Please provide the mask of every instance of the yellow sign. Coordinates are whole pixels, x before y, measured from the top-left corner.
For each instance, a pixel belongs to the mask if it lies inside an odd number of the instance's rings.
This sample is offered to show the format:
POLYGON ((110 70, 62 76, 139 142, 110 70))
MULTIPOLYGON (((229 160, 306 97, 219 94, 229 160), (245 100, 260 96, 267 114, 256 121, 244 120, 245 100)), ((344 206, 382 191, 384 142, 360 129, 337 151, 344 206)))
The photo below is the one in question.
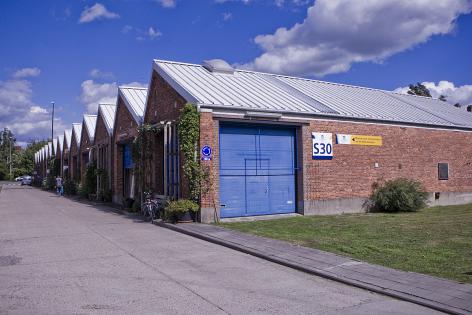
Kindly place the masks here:
POLYGON ((345 144, 371 146, 382 146, 382 137, 380 136, 355 135, 346 134, 337 134, 336 137, 336 143, 339 144, 345 144))
POLYGON ((380 136, 375 136, 357 135, 351 135, 350 144, 356 145, 375 146, 382 146, 382 137, 380 136))

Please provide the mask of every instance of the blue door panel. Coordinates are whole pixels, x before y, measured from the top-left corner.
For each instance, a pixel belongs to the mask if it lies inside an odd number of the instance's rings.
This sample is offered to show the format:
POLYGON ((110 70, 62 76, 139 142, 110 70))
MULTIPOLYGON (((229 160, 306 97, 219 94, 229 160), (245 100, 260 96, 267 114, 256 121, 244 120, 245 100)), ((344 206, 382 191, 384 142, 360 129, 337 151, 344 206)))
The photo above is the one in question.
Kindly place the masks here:
POLYGON ((246 182, 245 184, 246 188, 246 215, 251 215, 249 216, 267 214, 269 211, 269 183, 268 176, 245 176, 246 182))
POLYGON ((231 124, 223 124, 220 128, 220 200, 222 205, 221 210, 221 218, 296 212, 295 194, 295 174, 296 166, 294 129, 282 127, 262 126, 238 126, 231 124))
POLYGON ((223 217, 236 217, 245 216, 245 198, 239 197, 245 195, 245 176, 220 176, 220 198, 222 206, 220 215, 223 217))
POLYGON ((295 207, 296 203, 295 196, 294 183, 294 179, 293 175, 283 175, 279 176, 271 176, 269 195, 271 202, 271 213, 284 213, 295 212, 295 207))

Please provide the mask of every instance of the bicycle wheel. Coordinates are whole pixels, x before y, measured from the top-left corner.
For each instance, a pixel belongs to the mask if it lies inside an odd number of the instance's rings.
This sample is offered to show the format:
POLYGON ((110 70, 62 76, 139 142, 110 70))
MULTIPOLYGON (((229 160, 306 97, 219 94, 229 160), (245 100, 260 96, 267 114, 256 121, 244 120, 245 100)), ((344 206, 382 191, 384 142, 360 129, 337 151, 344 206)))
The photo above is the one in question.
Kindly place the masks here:
POLYGON ((151 203, 149 206, 149 213, 151 218, 151 222, 156 219, 157 210, 157 206, 155 204, 151 203))
POLYGON ((145 202, 141 204, 141 215, 144 217, 148 216, 147 215, 147 202, 145 202))

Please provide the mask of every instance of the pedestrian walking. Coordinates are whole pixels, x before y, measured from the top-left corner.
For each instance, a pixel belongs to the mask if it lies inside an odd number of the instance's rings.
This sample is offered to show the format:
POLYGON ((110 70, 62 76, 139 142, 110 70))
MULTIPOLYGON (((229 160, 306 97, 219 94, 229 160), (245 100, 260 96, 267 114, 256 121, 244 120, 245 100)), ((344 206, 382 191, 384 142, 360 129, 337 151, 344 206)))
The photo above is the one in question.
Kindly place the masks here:
POLYGON ((63 182, 62 178, 58 175, 56 178, 56 187, 57 193, 59 196, 63 196, 63 182))

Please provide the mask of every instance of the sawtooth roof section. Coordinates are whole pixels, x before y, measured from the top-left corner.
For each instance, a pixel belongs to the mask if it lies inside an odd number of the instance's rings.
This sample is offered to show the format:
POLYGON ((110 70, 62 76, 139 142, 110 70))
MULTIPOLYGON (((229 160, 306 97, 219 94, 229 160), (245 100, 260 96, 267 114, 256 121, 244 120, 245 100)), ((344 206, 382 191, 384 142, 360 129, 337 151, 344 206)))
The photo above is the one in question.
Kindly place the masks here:
POLYGON ((60 135, 56 138, 58 139, 59 149, 61 153, 62 154, 64 146, 64 135, 60 135))
POLYGON ((119 89, 119 94, 122 98, 128 110, 131 114, 139 126, 142 123, 145 110, 147 96, 148 90, 147 88, 136 87, 132 87, 120 86, 119 89))
POLYGON ((108 133, 111 136, 113 134, 113 130, 116 111, 117 106, 114 104, 100 104, 99 107, 98 113, 102 118, 104 122, 107 129, 108 133))
POLYGON ((96 128, 97 116, 98 115, 95 115, 85 114, 83 120, 87 133, 91 142, 92 143, 93 143, 95 128, 96 128))
POLYGON ((80 147, 81 141, 82 123, 72 123, 73 127, 72 129, 74 134, 75 134, 77 145, 77 147, 80 147))
POLYGON ((66 129, 64 132, 64 138, 65 144, 67 149, 70 149, 71 143, 72 133, 72 129, 66 129))
POLYGON ((57 144, 58 146, 57 138, 54 138, 52 142, 53 146, 53 153, 56 154, 57 150, 57 144))
POLYGON ((53 145, 52 142, 48 142, 47 147, 47 157, 52 157, 52 152, 53 154, 52 148, 53 150, 52 145, 53 145))
POLYGON ((472 129, 472 115, 466 116, 464 112, 448 103, 430 98, 399 94, 394 92, 309 79, 241 70, 237 70, 232 74, 210 72, 201 65, 158 60, 154 60, 153 69, 158 73, 183 97, 189 102, 198 105, 211 108, 222 108, 243 110, 315 115, 341 118, 402 123, 453 128, 461 128, 472 129))

